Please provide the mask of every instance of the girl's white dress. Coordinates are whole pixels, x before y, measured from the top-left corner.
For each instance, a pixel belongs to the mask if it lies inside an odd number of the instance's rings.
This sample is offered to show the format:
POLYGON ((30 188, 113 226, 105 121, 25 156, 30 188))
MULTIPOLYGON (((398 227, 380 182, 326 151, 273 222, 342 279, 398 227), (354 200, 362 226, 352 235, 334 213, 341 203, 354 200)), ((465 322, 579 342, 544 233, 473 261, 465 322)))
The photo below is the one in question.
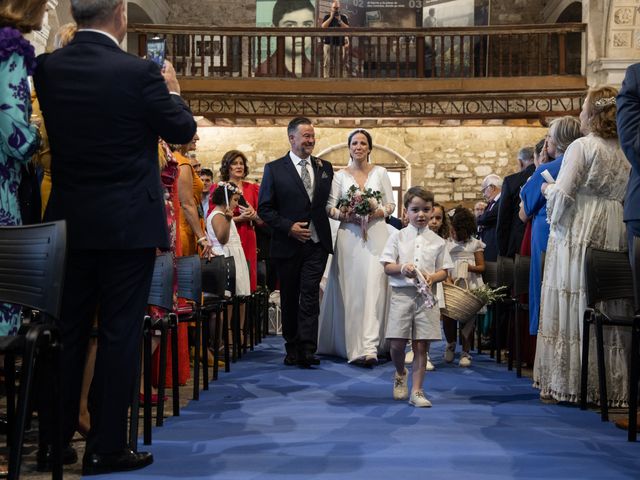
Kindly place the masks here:
MULTIPOLYGON (((470 237, 466 242, 459 242, 450 238, 446 240, 446 246, 455 267, 449 271, 450 276, 455 280, 460 276, 459 272, 464 271, 460 264, 466 263, 471 266, 475 266, 475 253, 479 251, 483 251, 486 247, 482 241, 474 237, 470 237)), ((481 274, 467 271, 466 278, 469 289, 474 289, 483 286, 484 284, 481 274)))
POLYGON ((207 218, 206 225, 206 232, 213 251, 217 255, 223 255, 226 257, 234 257, 236 275, 235 284, 236 288, 235 295, 250 296, 250 281, 248 265, 234 221, 230 222, 230 230, 228 242, 224 245, 219 242, 212 227, 212 220, 215 215, 223 215, 222 211, 214 209, 207 218))
MULTIPOLYGON (((389 235, 389 230, 383 217, 370 221, 367 230, 367 241, 363 238, 360 225, 353 223, 341 222, 337 233, 334 254, 330 267, 325 291, 322 299, 319 318, 318 353, 338 356, 353 361, 369 355, 376 355, 386 350, 384 335, 386 324, 389 290, 387 277, 379 260, 389 235)), ((394 203, 391 183, 385 168, 375 165, 369 173, 365 187, 382 192, 382 206, 388 206, 394 203)), ((342 170, 335 173, 327 206, 329 211, 352 185, 359 186, 348 170, 342 170)))
MULTIPOLYGON (((535 386, 541 390, 541 395, 574 403, 579 401, 583 315, 586 305, 584 261, 587 246, 622 252, 627 249, 626 230, 623 221, 623 201, 629 176, 630 166, 619 146, 617 139, 606 140, 591 134, 573 142, 566 151, 556 183, 547 188, 547 210, 550 232, 543 278, 540 316, 533 376, 535 386)), ((628 398, 628 384, 627 377, 630 348, 630 330, 604 326, 604 348, 608 399, 611 406, 626 406, 628 398)), ((598 403, 599 398, 596 363, 595 335, 591 334, 590 348, 588 401, 598 403)), ((612 301, 603 306, 604 311, 613 315, 627 312, 629 305, 622 301, 612 301)))

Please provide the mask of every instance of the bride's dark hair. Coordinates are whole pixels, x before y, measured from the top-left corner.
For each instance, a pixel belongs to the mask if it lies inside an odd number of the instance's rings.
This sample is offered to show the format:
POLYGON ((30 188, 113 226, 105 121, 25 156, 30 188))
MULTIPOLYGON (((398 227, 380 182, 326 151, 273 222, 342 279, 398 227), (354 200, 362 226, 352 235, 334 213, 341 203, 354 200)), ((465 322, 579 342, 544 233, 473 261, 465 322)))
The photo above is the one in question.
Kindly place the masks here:
MULTIPOLYGON (((367 139, 368 144, 370 151, 373 150, 373 145, 372 138, 369 132, 363 129, 355 129, 350 134, 349 133, 347 145, 349 149, 353 137, 357 134, 363 134, 367 139)), ((366 159, 370 162, 370 158, 366 159)))

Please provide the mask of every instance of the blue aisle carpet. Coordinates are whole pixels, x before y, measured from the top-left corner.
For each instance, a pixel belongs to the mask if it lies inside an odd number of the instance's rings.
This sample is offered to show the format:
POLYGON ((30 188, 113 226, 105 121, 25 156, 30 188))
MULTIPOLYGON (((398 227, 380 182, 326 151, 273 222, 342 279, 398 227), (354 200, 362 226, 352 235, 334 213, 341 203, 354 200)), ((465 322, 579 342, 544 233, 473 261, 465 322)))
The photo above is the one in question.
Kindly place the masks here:
POLYGON ((168 419, 164 427, 154 429, 152 447, 139 447, 154 452, 155 464, 143 470, 99 478, 153 479, 174 478, 197 479, 296 479, 300 478, 388 480, 439 479, 583 479, 640 478, 640 443, 627 443, 625 432, 608 423, 602 423, 598 414, 572 407, 541 404, 528 378, 519 378, 486 356, 475 356, 472 369, 460 369, 456 363, 447 365, 441 361, 442 344, 433 346, 432 356, 438 370, 427 373, 425 392, 434 404, 432 409, 418 409, 391 399, 393 366, 388 363, 369 370, 349 365, 338 359, 324 359, 320 367, 312 371, 283 366, 282 339, 271 337, 237 363, 194 402, 181 411, 181 417, 168 419))

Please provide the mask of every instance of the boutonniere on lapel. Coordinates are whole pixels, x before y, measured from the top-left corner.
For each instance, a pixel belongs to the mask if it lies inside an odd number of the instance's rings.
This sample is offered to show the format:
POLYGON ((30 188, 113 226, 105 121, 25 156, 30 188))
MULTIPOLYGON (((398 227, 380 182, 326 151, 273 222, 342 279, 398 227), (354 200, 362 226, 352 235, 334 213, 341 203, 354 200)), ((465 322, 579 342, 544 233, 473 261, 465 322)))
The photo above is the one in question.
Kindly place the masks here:
POLYGON ((320 169, 322 168, 322 160, 320 158, 314 157, 313 156, 313 161, 314 161, 317 168, 320 169))

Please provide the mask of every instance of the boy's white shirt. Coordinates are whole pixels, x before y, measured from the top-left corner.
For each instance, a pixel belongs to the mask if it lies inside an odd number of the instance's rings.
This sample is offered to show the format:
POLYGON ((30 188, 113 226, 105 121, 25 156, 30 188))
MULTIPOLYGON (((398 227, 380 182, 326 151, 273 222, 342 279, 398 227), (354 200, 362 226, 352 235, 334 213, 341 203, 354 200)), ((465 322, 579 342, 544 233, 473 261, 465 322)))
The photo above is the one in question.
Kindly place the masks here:
MULTIPOLYGON (((380 257, 380 263, 395 263, 400 264, 411 263, 421 270, 431 274, 442 269, 449 269, 455 267, 446 247, 446 241, 426 227, 419 229, 410 224, 406 227, 391 234, 380 257)), ((400 274, 389 276, 389 285, 396 287, 403 287, 414 286, 413 280, 400 274)))

